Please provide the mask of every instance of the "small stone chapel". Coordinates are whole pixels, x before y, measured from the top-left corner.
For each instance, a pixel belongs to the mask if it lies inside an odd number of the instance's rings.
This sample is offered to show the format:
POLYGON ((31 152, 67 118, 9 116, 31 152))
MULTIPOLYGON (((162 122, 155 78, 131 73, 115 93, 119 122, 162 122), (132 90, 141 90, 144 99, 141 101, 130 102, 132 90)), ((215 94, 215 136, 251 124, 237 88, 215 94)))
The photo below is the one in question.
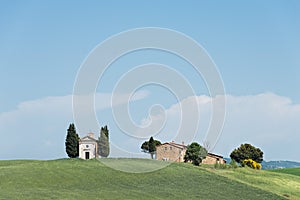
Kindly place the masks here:
POLYGON ((88 135, 84 137, 79 140, 79 158, 84 159, 88 159, 97 158, 99 157, 98 150, 98 142, 94 137, 94 133, 88 133, 88 135))

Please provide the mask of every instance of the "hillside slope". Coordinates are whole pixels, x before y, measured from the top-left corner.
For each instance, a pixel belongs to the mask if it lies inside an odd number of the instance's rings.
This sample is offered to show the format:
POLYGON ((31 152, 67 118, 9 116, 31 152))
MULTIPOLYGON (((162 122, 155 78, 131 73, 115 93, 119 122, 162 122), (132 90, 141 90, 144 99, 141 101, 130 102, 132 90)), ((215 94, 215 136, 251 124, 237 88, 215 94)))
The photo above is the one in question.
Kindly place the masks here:
MULTIPOLYGON (((42 161, 0 161, 0 199, 104 199, 203 199, 284 199, 274 194, 222 176, 198 167, 195 167, 190 164, 178 163, 171 164, 170 166, 154 172, 135 174, 118 171, 107 167, 97 160, 92 160, 86 161, 75 159, 63 159, 65 160, 42 161)), ((136 159, 127 159, 127 162, 135 162, 142 166, 148 164, 150 160, 136 159)))
POLYGON ((242 183, 246 184, 250 186, 259 188, 267 191, 272 192, 280 196, 283 196, 289 199, 300 199, 300 176, 291 175, 292 173, 296 174, 300 172, 299 168, 293 169, 282 169, 282 171, 278 170, 255 170, 248 168, 239 168, 235 169, 219 170, 210 169, 206 169, 214 173, 242 183), (283 173, 276 173, 281 172, 283 173))

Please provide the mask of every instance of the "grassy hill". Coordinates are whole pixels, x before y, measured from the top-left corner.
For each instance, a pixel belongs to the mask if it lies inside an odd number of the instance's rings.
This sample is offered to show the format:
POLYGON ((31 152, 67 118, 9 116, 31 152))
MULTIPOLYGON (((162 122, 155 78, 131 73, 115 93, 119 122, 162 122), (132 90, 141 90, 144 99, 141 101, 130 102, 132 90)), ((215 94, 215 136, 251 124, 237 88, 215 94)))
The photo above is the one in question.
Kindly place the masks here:
POLYGON ((214 173, 228 178, 248 185, 254 187, 262 189, 266 191, 272 192, 280 196, 283 196, 288 199, 300 199, 300 175, 299 177, 300 168, 296 168, 277 170, 255 170, 248 168, 242 168, 222 170, 216 170, 212 169, 207 169, 214 173))
MULTIPOLYGON (((155 172, 141 173, 127 173, 112 169, 108 167, 96 160, 62 159, 63 160, 41 161, 0 161, 0 199, 107 199, 208 199, 284 199, 281 193, 277 195, 262 187, 263 189, 259 188, 247 183, 249 181, 241 181, 241 179, 252 180, 252 174, 258 174, 261 176, 260 172, 255 171, 231 170, 215 170, 192 166, 191 164, 179 163, 174 163, 169 166, 155 172)), ((161 161, 151 161, 144 159, 119 159, 121 162, 130 163, 135 166, 146 167, 152 163, 161 161)), ((278 178, 287 177, 297 177, 291 175, 272 172, 266 172, 281 176, 278 178)), ((269 178, 263 174, 262 178, 269 178)), ((292 181, 299 181, 298 178, 292 181)))

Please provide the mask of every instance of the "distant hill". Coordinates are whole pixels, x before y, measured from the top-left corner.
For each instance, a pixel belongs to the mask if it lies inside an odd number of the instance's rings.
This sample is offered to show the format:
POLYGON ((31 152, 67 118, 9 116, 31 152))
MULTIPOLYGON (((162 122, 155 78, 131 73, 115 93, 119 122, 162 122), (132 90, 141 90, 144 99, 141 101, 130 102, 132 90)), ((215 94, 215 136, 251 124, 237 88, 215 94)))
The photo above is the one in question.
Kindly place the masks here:
POLYGON ((276 169, 291 168, 295 168, 300 167, 300 163, 299 162, 287 161, 268 161, 270 162, 263 161, 262 164, 262 168, 265 169, 276 169))
MULTIPOLYGON (((217 170, 213 168, 197 167, 189 163, 173 163, 166 167, 153 172, 143 173, 128 173, 110 168, 97 160, 63 159, 62 160, 42 161, 0 161, 0 199, 145 199, 211 199, 261 199, 284 199, 288 196, 295 199, 300 198, 300 191, 298 191, 297 185, 300 181, 300 177, 282 173, 277 173, 277 177, 273 176, 274 172, 239 168, 235 170, 217 170), (278 179, 292 184, 287 185, 282 185, 275 182, 278 179)), ((110 162, 119 166, 123 165, 129 168, 136 167, 148 167, 164 161, 158 161, 147 159, 106 159, 110 162)))
POLYGON ((225 161, 226 159, 226 163, 229 164, 231 160, 231 158, 224 158, 225 161))
MULTIPOLYGON (((265 170, 277 169, 290 168, 295 168, 300 167, 300 163, 299 162, 289 161, 264 161, 260 164, 262 164, 262 169, 265 170)), ((230 164, 231 159, 229 158, 224 158, 228 164, 229 162, 230 164)))

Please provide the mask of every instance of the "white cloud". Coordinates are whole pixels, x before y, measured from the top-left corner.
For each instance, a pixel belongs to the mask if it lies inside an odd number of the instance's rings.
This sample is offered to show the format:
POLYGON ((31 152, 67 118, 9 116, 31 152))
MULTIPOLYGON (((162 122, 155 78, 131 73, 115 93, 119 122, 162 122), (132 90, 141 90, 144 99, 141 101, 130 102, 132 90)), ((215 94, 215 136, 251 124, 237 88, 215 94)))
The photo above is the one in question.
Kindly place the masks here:
POLYGON ((270 93, 256 95, 236 97, 232 96, 227 96, 227 119, 222 136, 216 150, 222 151, 228 155, 231 152, 232 148, 236 148, 242 142, 248 142, 260 147, 265 153, 265 158, 269 160, 272 159, 279 159, 300 160, 299 154, 300 150, 297 146, 300 139, 300 104, 293 104, 289 98, 280 96, 270 93))
MULTIPOLYGON (((210 122, 212 103, 218 101, 223 98, 226 98, 226 119, 223 131, 219 140, 214 150, 214 152, 228 157, 231 151, 242 143, 248 142, 260 148, 264 151, 266 160, 293 160, 300 161, 300 148, 298 147, 300 139, 300 104, 294 104, 289 98, 270 93, 263 93, 263 94, 243 96, 235 96, 229 95, 213 98, 206 96, 199 96, 189 97, 176 104, 172 105, 168 108, 159 112, 151 113, 150 118, 142 119, 140 124, 144 126, 152 122, 152 126, 148 130, 147 134, 152 135, 163 142, 171 140, 175 138, 180 127, 180 106, 188 110, 195 109, 194 105, 195 101, 199 107, 200 113, 199 131, 195 134, 192 132, 180 133, 177 142, 185 141, 187 144, 186 134, 190 134, 195 135, 195 140, 199 142, 203 142, 210 122), (150 129, 157 130, 161 127, 154 127, 161 125, 162 120, 166 120, 163 129, 157 135, 153 135, 150 129)), ((0 159, 15 159, 20 158, 49 159, 62 157, 66 157, 64 143, 67 129, 69 124, 73 121, 72 110, 72 95, 67 96, 51 97, 20 103, 16 109, 10 112, 0 113, 0 132, 1 136, 0 145, 0 159)), ((104 112, 100 117, 102 121, 108 121, 112 129, 111 141, 119 147, 129 152, 140 152, 139 146, 145 138, 137 137, 144 133, 136 133, 136 138, 127 135, 118 130, 111 116, 105 112, 110 112, 109 108, 111 107, 110 94, 97 94, 95 108, 104 112)), ((136 101, 148 97, 148 92, 141 92, 131 97, 131 101, 136 101)), ((118 96, 118 101, 114 106, 122 104, 127 104, 129 95, 122 95, 118 96)), ((193 122, 189 115, 185 115, 188 121, 193 122)), ((99 130, 91 130, 97 132, 99 130)))
MULTIPOLYGON (((248 142, 262 149, 265 153, 266 160, 275 159, 281 159, 296 160, 300 161, 300 148, 298 148, 300 137, 300 105, 292 103, 291 99, 271 93, 263 93, 263 94, 244 96, 236 96, 226 95, 226 119, 223 131, 219 140, 213 151, 228 157, 231 151, 242 143, 248 142)), ((196 134, 195 140, 201 143, 205 140, 205 135, 209 127, 211 115, 212 102, 217 101, 224 97, 220 96, 213 98, 205 96, 198 96, 194 97, 190 97, 176 104, 165 110, 167 117, 166 123, 161 133, 155 136, 164 141, 169 141, 176 137, 176 132, 178 131, 180 122, 180 105, 188 109, 194 109, 191 105, 189 101, 196 100, 200 110, 200 116, 199 129, 196 134)), ((152 116, 152 120, 164 120, 163 114, 152 116)), ((186 133, 178 133, 182 135, 178 141, 184 140, 186 133)), ((144 123, 149 121, 149 119, 143 119, 142 122, 144 123)), ((157 129, 157 127, 152 128, 157 129)))
MULTIPOLYGON (((16 109, 8 112, 0 113, 0 134, 1 138, 0 143, 0 159, 22 159, 26 158, 43 159, 48 159, 61 157, 65 157, 64 144, 66 133, 69 123, 73 122, 72 103, 72 95, 68 95, 66 96, 57 96, 44 98, 20 103, 16 109)), ((95 105, 96 111, 102 110, 111 107, 111 94, 96 93, 95 97, 96 107, 95 105)), ((125 94, 116 95, 118 102, 112 106, 114 106, 127 103, 129 95, 125 94)), ((136 101, 144 98, 149 94, 143 90, 135 94, 131 101, 136 101)), ((91 131, 91 126, 86 128, 91 131)))

